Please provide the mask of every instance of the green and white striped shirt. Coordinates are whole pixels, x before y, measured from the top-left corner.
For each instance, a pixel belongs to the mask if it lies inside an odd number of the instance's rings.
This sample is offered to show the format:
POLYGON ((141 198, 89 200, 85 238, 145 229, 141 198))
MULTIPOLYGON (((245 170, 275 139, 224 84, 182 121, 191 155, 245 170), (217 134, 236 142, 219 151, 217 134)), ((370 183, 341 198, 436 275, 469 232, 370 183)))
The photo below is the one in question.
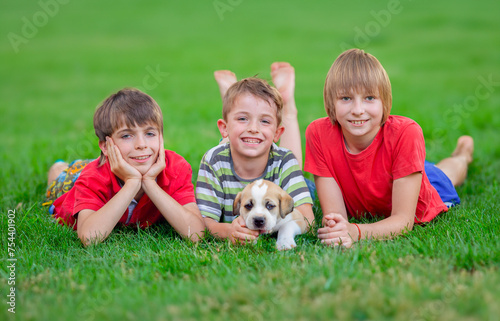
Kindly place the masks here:
POLYGON ((196 185, 196 198, 197 204, 203 216, 212 218, 217 221, 227 223, 231 222, 237 217, 233 215, 233 203, 236 196, 245 186, 255 180, 262 178, 273 182, 288 192, 293 199, 295 207, 305 204, 312 204, 312 200, 301 170, 296 159, 291 151, 284 148, 280 148, 273 142, 270 152, 267 167, 265 173, 260 177, 250 180, 246 180, 239 177, 234 171, 234 167, 230 153, 229 142, 215 147, 209 150, 204 156, 201 162, 196 185))

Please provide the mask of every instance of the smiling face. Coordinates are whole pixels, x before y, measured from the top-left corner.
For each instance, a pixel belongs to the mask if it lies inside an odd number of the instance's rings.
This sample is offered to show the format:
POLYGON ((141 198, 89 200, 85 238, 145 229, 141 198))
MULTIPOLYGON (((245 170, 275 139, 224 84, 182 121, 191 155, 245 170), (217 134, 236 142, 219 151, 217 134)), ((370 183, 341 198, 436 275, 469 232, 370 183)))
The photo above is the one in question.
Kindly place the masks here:
MULTIPOLYGON (((119 128, 112 133, 111 137, 114 143, 118 148, 124 160, 138 170, 143 175, 147 172, 156 161, 157 159, 160 146, 160 132, 154 125, 148 124, 136 125, 133 128, 126 125, 119 126, 119 128)), ((106 145, 104 141, 100 146, 102 151, 107 157, 106 145)))
POLYGON ((339 94, 335 102, 335 106, 336 120, 340 125, 349 148, 356 146, 362 149, 366 148, 373 140, 381 127, 381 124, 384 112, 382 102, 378 95, 369 93, 365 90, 360 92, 339 94))
POLYGON ((325 109, 333 125, 335 125, 337 118, 336 111, 338 110, 336 105, 340 98, 358 93, 365 97, 374 96, 383 106, 382 110, 383 114, 380 125, 381 125, 388 119, 392 106, 392 96, 390 80, 385 70, 378 60, 373 56, 359 49, 352 49, 344 52, 337 58, 331 67, 327 75, 324 88, 324 97, 325 109))
POLYGON ((99 145, 102 151, 99 162, 100 167, 106 162, 106 156, 104 150, 106 147, 106 137, 115 137, 111 136, 125 127, 134 128, 139 124, 144 125, 149 123, 149 127, 155 128, 161 135, 163 132, 163 118, 161 109, 154 99, 148 95, 136 89, 130 88, 125 88, 109 96, 97 109, 94 115, 93 121, 96 135, 99 139, 99 145))
POLYGON ((284 129, 278 122, 277 116, 277 107, 270 102, 254 96, 248 93, 244 93, 237 97, 230 111, 227 115, 227 120, 220 119, 218 122, 219 129, 223 138, 228 137, 230 142, 231 154, 235 162, 247 160, 267 159, 272 143, 278 141, 284 129))

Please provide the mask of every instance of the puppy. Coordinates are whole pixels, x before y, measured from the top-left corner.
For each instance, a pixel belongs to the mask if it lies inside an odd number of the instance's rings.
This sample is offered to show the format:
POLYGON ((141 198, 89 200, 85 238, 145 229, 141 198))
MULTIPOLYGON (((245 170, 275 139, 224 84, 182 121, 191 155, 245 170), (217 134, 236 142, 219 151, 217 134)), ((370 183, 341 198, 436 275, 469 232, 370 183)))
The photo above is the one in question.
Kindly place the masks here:
POLYGON ((241 215, 244 220, 247 227, 252 230, 259 230, 268 233, 278 232, 277 245, 278 250, 285 250, 290 249, 296 246, 294 237, 305 232, 307 228, 307 223, 304 217, 298 210, 294 209, 294 203, 292 197, 277 185, 267 180, 259 179, 246 186, 242 191, 238 193, 234 201, 233 208, 234 215, 241 215))

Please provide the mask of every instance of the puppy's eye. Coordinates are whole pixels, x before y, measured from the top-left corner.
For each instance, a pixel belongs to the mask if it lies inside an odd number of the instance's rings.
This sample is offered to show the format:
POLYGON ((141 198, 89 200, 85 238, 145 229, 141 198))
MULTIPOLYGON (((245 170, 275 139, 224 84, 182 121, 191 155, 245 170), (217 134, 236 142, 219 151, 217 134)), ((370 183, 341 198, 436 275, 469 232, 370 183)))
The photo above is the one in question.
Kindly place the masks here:
POLYGON ((270 203, 266 203, 266 208, 267 210, 271 210, 276 207, 275 205, 270 203))
POLYGON ((249 203, 248 203, 244 206, 247 210, 251 210, 253 208, 253 204, 251 202, 249 203))

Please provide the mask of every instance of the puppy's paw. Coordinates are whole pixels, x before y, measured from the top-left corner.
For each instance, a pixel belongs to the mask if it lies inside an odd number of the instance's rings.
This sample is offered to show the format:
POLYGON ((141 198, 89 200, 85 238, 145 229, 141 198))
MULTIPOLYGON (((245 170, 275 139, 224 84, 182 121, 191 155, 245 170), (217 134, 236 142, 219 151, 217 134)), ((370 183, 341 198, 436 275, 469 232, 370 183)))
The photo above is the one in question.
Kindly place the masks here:
POLYGON ((297 246, 296 245, 296 244, 293 237, 291 238, 286 238, 278 239, 277 243, 276 244, 278 250, 280 251, 285 250, 289 250, 297 246))

